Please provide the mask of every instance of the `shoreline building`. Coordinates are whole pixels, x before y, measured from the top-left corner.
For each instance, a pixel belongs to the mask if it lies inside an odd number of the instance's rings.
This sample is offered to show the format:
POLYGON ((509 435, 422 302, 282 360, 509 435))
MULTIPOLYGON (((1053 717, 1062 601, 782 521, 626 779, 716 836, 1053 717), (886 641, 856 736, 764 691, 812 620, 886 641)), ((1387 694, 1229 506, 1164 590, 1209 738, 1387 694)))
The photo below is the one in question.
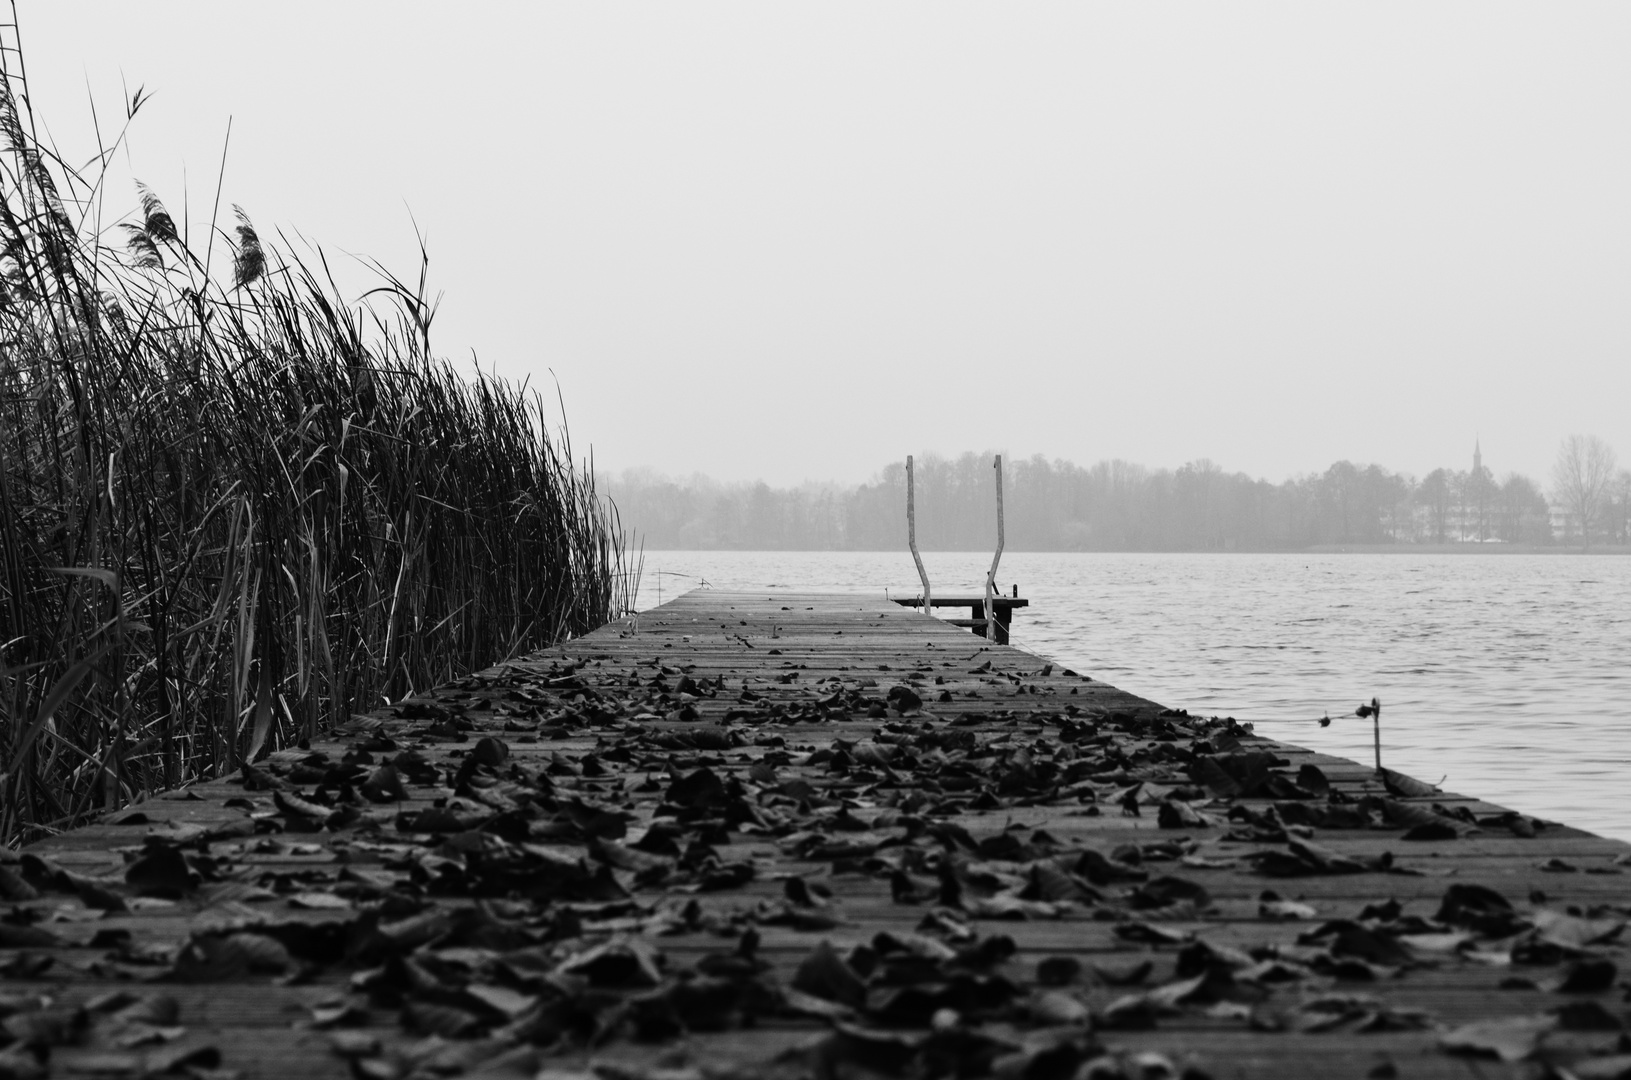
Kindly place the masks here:
POLYGON ((1494 506, 1498 489, 1492 473, 1482 464, 1481 441, 1475 437, 1473 466, 1463 485, 1460 511, 1459 538, 1462 542, 1483 543, 1498 539, 1491 535, 1494 506))
POLYGON ((1409 525, 1414 542, 1462 544, 1515 543, 1549 543, 1564 527, 1560 507, 1549 505, 1535 484, 1521 477, 1510 476, 1505 484, 1498 483, 1482 458, 1481 439, 1476 438, 1470 471, 1435 470, 1416 490, 1409 525))

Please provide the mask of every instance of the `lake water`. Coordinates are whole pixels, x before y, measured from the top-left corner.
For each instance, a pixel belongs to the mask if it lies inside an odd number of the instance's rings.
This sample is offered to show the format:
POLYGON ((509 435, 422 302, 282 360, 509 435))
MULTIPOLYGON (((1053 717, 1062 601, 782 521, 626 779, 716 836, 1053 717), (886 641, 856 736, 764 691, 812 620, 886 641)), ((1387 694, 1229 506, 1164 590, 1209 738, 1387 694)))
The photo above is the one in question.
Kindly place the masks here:
MULTIPOLYGON (((1381 698, 1384 764, 1456 791, 1620 839, 1631 840, 1631 793, 1624 784, 1631 761, 1631 557, 1585 555, 1130 554, 1008 553, 997 576, 1005 592, 1016 582, 1033 606, 1015 613, 1013 644, 1170 707, 1252 721, 1263 735, 1369 763, 1373 759, 1371 724, 1351 716, 1358 702, 1381 698)), ((804 552, 647 552, 639 606, 652 605, 695 587, 919 593, 910 553, 804 552)), ((990 554, 930 553, 924 559, 937 594, 980 592, 990 554)))

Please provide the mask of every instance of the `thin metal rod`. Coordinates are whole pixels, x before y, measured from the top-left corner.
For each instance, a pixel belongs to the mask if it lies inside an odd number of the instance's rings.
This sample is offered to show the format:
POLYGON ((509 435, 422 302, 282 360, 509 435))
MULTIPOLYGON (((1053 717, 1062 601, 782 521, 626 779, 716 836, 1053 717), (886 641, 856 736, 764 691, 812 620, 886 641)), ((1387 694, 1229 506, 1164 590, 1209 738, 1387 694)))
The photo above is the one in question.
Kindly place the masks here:
POLYGON ((987 575, 985 590, 986 637, 993 640, 997 637, 995 601, 997 594, 995 577, 1005 544, 1002 479, 1002 458, 999 453, 995 458, 993 467, 995 471, 997 518, 997 544, 992 563, 987 575))
POLYGON ((930 582, 918 549, 915 534, 915 487, 913 457, 908 454, 906 466, 908 485, 907 513, 909 546, 923 587, 923 613, 932 615, 931 604, 932 596, 930 582))
POLYGON ((1371 704, 1372 708, 1374 746, 1376 769, 1380 774, 1383 769, 1380 750, 1380 717, 1381 707, 1378 698, 1373 697, 1371 704))

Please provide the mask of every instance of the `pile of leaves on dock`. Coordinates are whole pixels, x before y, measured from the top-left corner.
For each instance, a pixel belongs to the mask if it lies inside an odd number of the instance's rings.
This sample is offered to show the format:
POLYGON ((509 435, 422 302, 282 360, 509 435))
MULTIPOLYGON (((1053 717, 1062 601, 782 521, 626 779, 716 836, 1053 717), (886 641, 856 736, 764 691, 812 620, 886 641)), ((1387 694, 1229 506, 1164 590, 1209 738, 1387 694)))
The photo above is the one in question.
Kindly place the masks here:
POLYGON ((1395 900, 1337 914, 1280 894, 1297 879, 1342 875, 1420 875, 1403 848, 1472 833, 1529 837, 1543 824, 1510 813, 1469 819, 1423 802, 1434 790, 1393 773, 1375 793, 1353 796, 1312 765, 1294 771, 1231 723, 1076 707, 1024 674, 984 667, 959 675, 1046 698, 1039 710, 935 715, 936 669, 800 685, 797 665, 758 690, 647 659, 586 658, 470 679, 352 726, 326 750, 285 750, 241 769, 237 790, 207 821, 165 825, 186 800, 153 801, 117 820, 135 835, 123 872, 90 877, 34 853, 0 863, 0 972, 17 979, 92 978, 131 988, 69 1007, 28 990, 0 995, 0 1077, 43 1075, 51 1053, 97 1052, 110 1072, 220 1074, 222 1048, 187 1042, 174 984, 253 983, 327 987, 302 1020, 370 1080, 456 1075, 566 1077, 1206 1077, 1206 1063, 1140 1049, 1139 1037, 1175 1021, 1297 1035, 1417 1031, 1444 1052, 1550 1063, 1576 1077, 1630 1075, 1625 1008, 1614 999, 1626 905, 1567 911, 1471 881, 1450 881, 1435 909, 1408 912, 1395 900), (1548 993, 1555 1006, 1498 1023, 1457 1027, 1388 998, 1420 972, 1509 969, 1504 986, 1548 993), (1062 840, 1046 827, 973 828, 1040 806, 1056 820, 1109 815, 1152 819, 1127 842, 1105 846, 1062 840), (1012 926, 1053 919, 1127 948, 1096 963, 1075 950, 1021 954, 1012 926), (664 1053, 699 1036, 790 1031, 780 1050, 757 1059, 664 1053), (1399 854, 1340 856, 1315 840, 1323 830, 1360 830, 1399 842, 1399 854), (1213 898, 1206 875, 1226 866, 1260 877, 1264 889, 1246 906, 1213 898), (125 913, 187 912, 185 937, 153 941, 125 913), (1244 918, 1274 927, 1267 944, 1231 945, 1229 925, 1244 918), (883 912, 898 913, 848 945, 834 945, 883 912), (830 725, 831 736, 800 746, 811 724, 830 725), (92 921, 52 922, 65 903, 92 921), (790 955, 767 939, 806 941, 790 955))

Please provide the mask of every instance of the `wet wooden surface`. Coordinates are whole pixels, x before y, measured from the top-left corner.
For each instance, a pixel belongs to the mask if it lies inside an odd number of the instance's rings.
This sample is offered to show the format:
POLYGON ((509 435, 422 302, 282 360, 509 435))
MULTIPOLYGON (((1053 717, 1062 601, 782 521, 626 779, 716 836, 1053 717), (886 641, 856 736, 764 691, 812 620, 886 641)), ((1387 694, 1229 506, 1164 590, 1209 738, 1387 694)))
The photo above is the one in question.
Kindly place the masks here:
POLYGON ((837 1076, 909 1075, 1285 1077, 1447 1076, 1618 1075, 1626 1013, 1619 938, 1629 912, 1626 845, 1252 734, 1238 725, 1189 717, 873 596, 705 591, 358 720, 318 745, 276 754, 241 775, 162 796, 0 860, 1 1075, 51 1075, 432 1076, 837 1076))

